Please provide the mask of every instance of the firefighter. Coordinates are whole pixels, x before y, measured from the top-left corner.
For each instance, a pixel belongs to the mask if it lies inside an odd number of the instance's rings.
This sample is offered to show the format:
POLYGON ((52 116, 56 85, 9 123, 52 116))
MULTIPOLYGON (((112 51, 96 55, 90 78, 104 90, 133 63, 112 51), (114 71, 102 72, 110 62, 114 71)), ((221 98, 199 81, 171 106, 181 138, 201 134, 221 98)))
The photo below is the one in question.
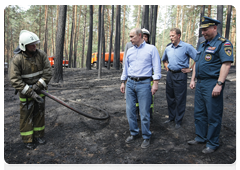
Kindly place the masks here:
POLYGON ((38 36, 34 33, 26 30, 21 30, 19 38, 19 47, 15 50, 15 54, 12 60, 9 70, 9 78, 13 87, 19 92, 20 104, 20 133, 24 144, 27 149, 34 149, 36 146, 36 144, 45 144, 46 140, 44 139, 45 119, 45 96, 39 91, 47 89, 47 85, 52 77, 51 67, 45 52, 36 48, 36 45, 40 43, 38 36))

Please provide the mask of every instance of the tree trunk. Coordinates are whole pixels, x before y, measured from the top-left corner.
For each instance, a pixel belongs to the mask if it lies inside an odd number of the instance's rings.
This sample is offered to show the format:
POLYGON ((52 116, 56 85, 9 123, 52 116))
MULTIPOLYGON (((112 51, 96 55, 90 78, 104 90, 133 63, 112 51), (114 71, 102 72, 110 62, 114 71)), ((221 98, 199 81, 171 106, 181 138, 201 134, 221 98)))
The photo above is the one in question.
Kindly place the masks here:
POLYGON ((69 42, 69 24, 70 26, 69 22, 70 24, 69 20, 70 22, 69 15, 67 12, 67 31, 66 29, 67 33, 66 36, 65 40, 66 38, 65 43, 65 55, 68 60, 69 60, 68 50, 69 42))
POLYGON ((73 65, 72 57, 73 49, 73 45, 74 33, 75 21, 74 16, 74 12, 75 10, 73 5, 72 21, 72 26, 71 35, 70 42, 69 57, 69 67, 70 69, 73 65))
POLYGON ((86 22, 87 8, 87 4, 85 7, 84 22, 83 32, 84 30, 83 34, 83 38, 82 49, 82 54, 81 57, 82 55, 81 62, 81 68, 83 68, 84 58, 85 45, 86 33, 86 22))
POLYGON ((124 44, 125 30, 125 17, 126 9, 126 5, 123 5, 124 9, 123 23, 122 26, 122 51, 124 51, 124 47, 125 43, 124 44))
POLYGON ((102 51, 102 40, 103 30, 104 24, 103 20, 104 16, 104 10, 103 12, 104 8, 104 4, 102 7, 102 12, 100 9, 101 13, 101 25, 99 29, 100 29, 100 33, 99 38, 100 38, 99 51, 99 64, 98 75, 98 79, 101 79, 102 69, 102 61, 101 57, 102 51))
POLYGON ((140 15, 141 9, 141 5, 138 5, 138 14, 136 27, 138 28, 140 23, 140 15))
POLYGON ((59 11, 58 26, 56 40, 56 48, 54 68, 53 81, 57 83, 63 81, 63 71, 62 67, 63 59, 63 53, 65 30, 66 21, 67 5, 60 5, 59 7, 59 11))
POLYGON ((105 50, 106 52, 105 47, 105 36, 104 21, 104 11, 105 7, 104 4, 102 10, 102 14, 101 21, 102 19, 101 23, 103 23, 101 25, 102 29, 101 27, 102 39, 102 55, 103 53, 102 58, 103 56, 102 61, 102 67, 106 66, 105 65, 105 50))
POLYGON ((52 20, 52 40, 51 38, 52 44, 51 43, 52 47, 52 54, 54 55, 55 54, 54 47, 54 35, 53 31, 54 23, 53 10, 53 6, 51 6, 51 10, 52 20))
POLYGON ((208 17, 211 17, 211 5, 208 5, 208 17))
POLYGON ((202 17, 204 16, 205 6, 206 5, 202 5, 201 8, 200 20, 199 25, 199 38, 202 37, 201 29, 200 28, 202 21, 202 17))
POLYGON ((73 54, 74 58, 73 67, 76 68, 76 61, 77 55, 76 57, 77 53, 77 5, 75 5, 74 20, 75 18, 74 24, 75 22, 74 26, 75 24, 74 31, 74 53, 73 54))
POLYGON ((221 23, 222 24, 218 24, 217 28, 217 32, 221 35, 219 36, 222 36, 222 29, 223 23, 222 25, 223 21, 223 5, 217 5, 217 21, 218 19, 221 23))
POLYGON ((87 70, 91 70, 91 65, 92 49, 92 45, 93 29, 93 5, 91 5, 89 6, 90 10, 90 15, 89 19, 90 17, 89 26, 89 33, 88 48, 87 55, 86 66, 87 70))
POLYGON ((98 18, 98 47, 97 62, 97 69, 99 69, 99 59, 101 58, 100 51, 99 53, 100 49, 99 50, 100 46, 100 41, 101 27, 101 13, 102 5, 99 5, 98 18))
POLYGON ((47 55, 47 46, 48 32, 47 24, 48 22, 48 5, 45 5, 45 31, 44 46, 44 50, 47 55))
POLYGON ((153 21, 154 23, 153 19, 153 15, 156 15, 152 13, 154 13, 154 5, 151 5, 150 7, 150 11, 149 24, 149 33, 150 31, 149 41, 152 42, 151 39, 152 41, 152 33, 153 21))
POLYGON ((177 5, 177 10, 176 23, 175 27, 178 28, 179 17, 180 13, 180 5, 177 5))
POLYGON ((113 65, 116 70, 119 70, 120 68, 120 32, 121 34, 120 29, 120 22, 121 6, 119 5, 117 5, 116 20, 116 26, 115 41, 114 58, 113 65))
POLYGON ((144 20, 143 27, 141 27, 146 29, 149 30, 149 5, 144 5, 144 17, 141 19, 144 20))
MULTIPOLYGON (((41 17, 39 17, 39 40, 41 40, 41 17)), ((39 16, 41 16, 41 5, 39 5, 39 16)), ((41 49, 41 43, 39 43, 39 49, 41 49)))
POLYGON ((109 70, 110 69, 111 61, 111 56, 112 50, 111 52, 112 48, 112 41, 113 33, 114 19, 114 5, 112 5, 112 21, 111 32, 109 46, 109 53, 108 64, 107 69, 109 70))
POLYGON ((151 36, 152 34, 152 41, 151 41, 153 45, 155 45, 156 33, 156 29, 157 17, 158 5, 154 5, 154 15, 153 20, 152 31, 151 36))
POLYGON ((234 6, 232 9, 232 27, 231 25, 232 29, 231 40, 233 47, 234 60, 233 65, 236 65, 236 9, 234 6))
POLYGON ((225 38, 229 39, 230 26, 231 16, 232 9, 232 5, 228 5, 227 16, 226 29, 225 34, 225 38))

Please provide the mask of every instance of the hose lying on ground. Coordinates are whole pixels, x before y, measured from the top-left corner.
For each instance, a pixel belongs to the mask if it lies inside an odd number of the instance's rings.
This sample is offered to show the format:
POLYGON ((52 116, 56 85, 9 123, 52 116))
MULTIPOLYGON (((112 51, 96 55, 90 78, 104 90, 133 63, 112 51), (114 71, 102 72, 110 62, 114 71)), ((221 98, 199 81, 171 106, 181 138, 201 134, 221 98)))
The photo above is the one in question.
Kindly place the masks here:
POLYGON ((43 90, 41 90, 41 93, 57 102, 66 107, 74 111, 74 112, 78 112, 77 113, 89 118, 97 120, 105 120, 109 118, 110 117, 108 113, 105 111, 99 108, 94 107, 86 104, 83 104, 89 107, 91 107, 101 111, 106 114, 105 115, 104 117, 95 117, 87 114, 81 111, 77 110, 74 108, 70 106, 61 100, 50 94, 43 90))

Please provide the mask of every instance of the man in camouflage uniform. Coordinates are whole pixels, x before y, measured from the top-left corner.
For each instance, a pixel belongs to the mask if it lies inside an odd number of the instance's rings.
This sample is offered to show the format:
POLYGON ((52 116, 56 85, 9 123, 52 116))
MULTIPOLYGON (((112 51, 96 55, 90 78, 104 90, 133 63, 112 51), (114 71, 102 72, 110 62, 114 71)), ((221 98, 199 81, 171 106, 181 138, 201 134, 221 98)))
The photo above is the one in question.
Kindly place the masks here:
POLYGON ((39 39, 37 35, 31 32, 23 29, 20 33, 19 42, 19 47, 13 52, 16 54, 13 58, 9 70, 9 78, 13 87, 19 92, 20 104, 20 132, 21 136, 26 148, 31 149, 35 149, 35 143, 40 144, 45 144, 46 142, 44 138, 45 120, 45 97, 40 91, 46 89, 49 82, 52 76, 51 67, 45 52, 36 48, 36 44, 40 43, 39 39))

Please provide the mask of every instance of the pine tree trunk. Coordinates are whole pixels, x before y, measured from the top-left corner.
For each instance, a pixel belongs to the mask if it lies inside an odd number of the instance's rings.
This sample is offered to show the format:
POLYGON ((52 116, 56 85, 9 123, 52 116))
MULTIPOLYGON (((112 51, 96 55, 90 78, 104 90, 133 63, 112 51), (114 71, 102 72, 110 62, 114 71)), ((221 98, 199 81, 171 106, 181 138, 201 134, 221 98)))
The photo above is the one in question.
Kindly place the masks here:
POLYGON ((152 41, 151 41, 154 46, 155 44, 156 35, 156 31, 157 17, 158 5, 154 5, 154 14, 153 18, 152 31, 151 36, 152 34, 152 41))
POLYGON ((67 9, 67 5, 60 5, 59 7, 59 11, 58 26, 56 38, 56 46, 55 61, 54 65, 55 65, 53 77, 53 81, 57 83, 63 81, 63 71, 62 67, 63 59, 64 39, 65 33, 66 17, 67 9))
MULTIPOLYGON (((41 17, 39 17, 39 40, 41 40, 41 17)), ((39 16, 41 16, 41 5, 39 5, 39 16)), ((39 43, 39 49, 41 49, 41 43, 39 43)))
POLYGON ((219 36, 222 36, 222 29, 223 23, 222 25, 223 21, 223 5, 217 5, 217 20, 218 20, 222 23, 218 24, 217 28, 217 32, 221 35, 219 36))
POLYGON ((124 44, 125 30, 125 17, 126 9, 126 5, 123 5, 124 9, 123 23, 122 26, 122 51, 124 51, 124 47, 125 43, 124 44))
POLYGON ((211 17, 211 5, 208 5, 208 17, 211 17))
POLYGON ((74 14, 75 16, 74 17, 75 21, 73 22, 75 22, 74 26, 75 24, 74 31, 74 50, 73 57, 74 55, 73 67, 76 68, 76 61, 77 55, 76 57, 77 53, 77 36, 76 38, 77 34, 77 5, 75 5, 75 10, 74 14))
POLYGON ((93 5, 91 5, 89 6, 90 10, 90 15, 89 19, 90 17, 89 26, 89 33, 88 48, 87 55, 86 66, 87 70, 91 70, 91 64, 92 50, 92 46, 93 30, 93 5))
POLYGON ((75 9, 73 5, 72 20, 72 24, 71 35, 70 42, 69 57, 69 68, 72 68, 73 66, 72 56, 73 50, 73 43, 74 35, 75 21, 74 17, 75 15, 74 16, 75 9))
POLYGON ((85 7, 84 21, 83 32, 84 30, 83 34, 83 38, 82 49, 82 54, 81 57, 82 55, 81 62, 81 68, 83 68, 84 58, 85 45, 86 33, 86 22, 87 8, 87 4, 85 7))
POLYGON ((121 34, 120 27, 120 20, 121 10, 121 6, 119 5, 117 5, 116 20, 116 25, 115 42, 114 57, 113 65, 116 70, 119 70, 120 68, 120 32, 121 34))
POLYGON ((227 18, 226 25, 225 38, 229 39, 230 26, 231 16, 232 9, 232 5, 228 5, 227 18))
POLYGON ((100 46, 100 41, 101 27, 101 13, 102 5, 99 5, 98 18, 98 47, 97 62, 97 69, 99 69, 99 59, 101 58, 100 51, 99 53, 100 49, 99 50, 100 46))
POLYGON ((141 5, 138 5, 138 14, 136 27, 138 28, 140 23, 140 16, 141 18, 140 14, 141 10, 141 5))
POLYGON ((109 53, 108 64, 107 69, 109 70, 110 69, 111 61, 112 46, 112 41, 113 33, 114 19, 114 5, 112 5, 112 21, 111 32, 109 44, 109 53))
POLYGON ((48 34, 48 30, 47 26, 48 20, 48 5, 45 5, 45 31, 44 46, 44 50, 47 55, 47 48, 48 44, 47 46, 48 34))
POLYGON ((180 5, 177 5, 177 11, 176 22, 176 26, 174 27, 178 28, 179 17, 180 11, 180 5))

